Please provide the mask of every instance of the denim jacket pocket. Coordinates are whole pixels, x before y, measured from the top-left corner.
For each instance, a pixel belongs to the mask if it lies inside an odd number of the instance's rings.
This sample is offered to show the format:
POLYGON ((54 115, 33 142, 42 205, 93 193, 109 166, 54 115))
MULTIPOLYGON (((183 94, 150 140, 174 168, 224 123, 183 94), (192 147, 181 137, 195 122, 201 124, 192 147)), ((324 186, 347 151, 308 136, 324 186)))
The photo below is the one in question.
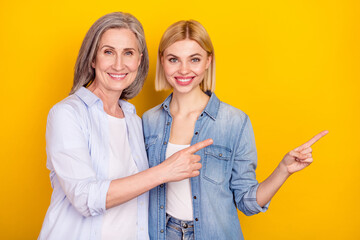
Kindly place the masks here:
POLYGON ((155 165, 154 160, 154 159, 149 156, 155 156, 155 144, 158 137, 157 135, 152 135, 150 136, 145 137, 145 147, 147 154, 149 163, 149 167, 153 167, 155 165))
POLYGON ((228 167, 230 160, 232 151, 228 148, 218 145, 212 145, 205 148, 205 156, 203 162, 203 178, 215 184, 220 184, 224 181, 226 172, 229 166, 228 167))

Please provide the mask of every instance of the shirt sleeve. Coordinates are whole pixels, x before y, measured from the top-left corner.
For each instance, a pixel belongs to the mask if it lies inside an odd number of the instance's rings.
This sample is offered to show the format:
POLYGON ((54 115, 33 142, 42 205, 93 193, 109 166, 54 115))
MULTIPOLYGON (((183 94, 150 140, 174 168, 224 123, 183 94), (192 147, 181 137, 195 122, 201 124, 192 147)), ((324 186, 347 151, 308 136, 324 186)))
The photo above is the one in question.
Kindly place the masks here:
POLYGON ((48 160, 48 166, 52 172, 54 171, 64 193, 76 210, 85 217, 94 216, 104 213, 106 209, 106 196, 110 184, 110 180, 101 180, 97 178, 96 173, 93 168, 86 133, 83 129, 85 127, 82 123, 81 118, 76 112, 74 108, 69 105, 61 104, 53 107, 48 116, 46 131, 46 145, 48 160))
POLYGON ((265 212, 268 208, 269 202, 263 207, 259 206, 256 200, 256 195, 257 189, 259 185, 257 181, 255 172, 257 164, 257 154, 254 135, 251 123, 248 117, 246 115, 240 134, 240 139, 239 144, 236 150, 233 169, 232 170, 232 176, 230 186, 234 194, 235 201, 237 205, 238 209, 248 216, 256 214, 260 212, 265 212))

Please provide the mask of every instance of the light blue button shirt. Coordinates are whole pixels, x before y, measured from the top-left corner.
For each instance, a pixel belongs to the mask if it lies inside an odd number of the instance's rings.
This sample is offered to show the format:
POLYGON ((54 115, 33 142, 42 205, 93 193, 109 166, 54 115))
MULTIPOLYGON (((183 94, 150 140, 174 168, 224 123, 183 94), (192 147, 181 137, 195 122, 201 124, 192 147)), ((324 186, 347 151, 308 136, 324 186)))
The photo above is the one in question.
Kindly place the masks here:
MULTIPOLYGON (((192 138, 191 145, 209 138, 213 138, 213 144, 195 153, 201 156, 202 167, 199 176, 190 179, 191 184, 195 240, 206 240, 210 239, 223 240, 233 240, 244 239, 240 226, 237 212, 237 208, 247 215, 251 215, 268 210, 268 204, 262 208, 256 202, 256 192, 259 185, 256 179, 255 171, 257 163, 257 155, 253 130, 248 116, 240 110, 220 101, 213 92, 207 105, 195 123, 194 134, 192 138)), ((143 116, 143 123, 146 147, 150 168, 164 161, 172 123, 172 117, 170 113, 170 103, 172 96, 171 94, 163 103, 146 112, 143 116)), ((166 239, 166 184, 162 184, 150 191, 149 218, 150 239, 166 239)))
MULTIPOLYGON (((38 239, 80 240, 85 239, 101 239, 102 217, 106 210, 106 196, 111 181, 107 179, 109 164, 109 128, 107 115, 104 111, 102 102, 99 98, 86 88, 80 88, 77 92, 55 105, 49 112, 46 130, 47 167, 50 171, 50 178, 53 191, 50 204, 38 239)), ((118 100, 121 106, 125 116, 132 156, 140 172, 147 169, 148 165, 143 138, 141 119, 136 114, 135 107, 126 101, 118 100)), ((138 196, 138 240, 148 239, 148 192, 138 196)))

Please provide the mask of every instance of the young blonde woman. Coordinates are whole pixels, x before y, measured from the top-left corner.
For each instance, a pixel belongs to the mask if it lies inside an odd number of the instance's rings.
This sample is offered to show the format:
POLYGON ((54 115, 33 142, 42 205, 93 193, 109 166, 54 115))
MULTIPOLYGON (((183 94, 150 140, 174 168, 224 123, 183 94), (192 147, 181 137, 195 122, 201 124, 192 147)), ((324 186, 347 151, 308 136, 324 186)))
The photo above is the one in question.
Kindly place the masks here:
POLYGON ((213 46, 209 36, 203 26, 195 21, 179 21, 168 28, 163 35, 159 45, 156 79, 156 89, 160 90, 172 88, 173 92, 163 103, 146 112, 143 116, 143 123, 146 147, 150 167, 160 164, 169 156, 193 144, 209 138, 213 138, 213 144, 197 152, 201 157, 202 166, 199 176, 190 178, 184 180, 160 185, 150 191, 149 218, 149 231, 151 239, 215 239, 220 240, 243 239, 237 212, 237 208, 247 215, 251 215, 266 211, 270 200, 290 175, 308 166, 313 160, 310 146, 327 133, 327 131, 321 132, 308 142, 286 154, 276 169, 266 180, 259 184, 256 179, 255 171, 257 163, 257 155, 252 127, 248 116, 240 110, 220 101, 213 92, 215 84, 215 58, 213 46))

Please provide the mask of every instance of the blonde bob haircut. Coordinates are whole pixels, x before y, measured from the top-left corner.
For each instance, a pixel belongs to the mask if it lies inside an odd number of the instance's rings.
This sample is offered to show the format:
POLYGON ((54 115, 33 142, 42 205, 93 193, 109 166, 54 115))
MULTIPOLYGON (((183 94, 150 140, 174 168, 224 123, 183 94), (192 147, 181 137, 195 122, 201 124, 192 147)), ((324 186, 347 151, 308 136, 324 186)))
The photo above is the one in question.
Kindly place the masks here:
POLYGON ((171 89, 171 85, 167 82, 163 67, 161 63, 161 59, 166 48, 167 48, 175 42, 187 39, 194 40, 207 52, 208 56, 212 56, 212 60, 206 72, 203 80, 200 84, 200 87, 204 92, 209 91, 214 92, 215 88, 215 60, 214 49, 210 37, 207 32, 205 28, 198 22, 194 20, 190 20, 186 21, 182 20, 184 21, 179 21, 171 25, 164 33, 160 41, 158 51, 156 72, 155 83, 155 87, 156 91, 171 89))
POLYGON ((128 29, 134 33, 136 37, 140 54, 142 54, 141 62, 139 66, 137 75, 134 81, 130 86, 123 90, 120 99, 130 99, 136 96, 142 88, 148 73, 149 65, 149 59, 147 47, 145 40, 144 31, 140 22, 132 15, 128 13, 115 12, 105 15, 100 18, 91 26, 84 39, 78 55, 75 67, 74 79, 72 88, 70 94, 75 93, 79 88, 88 86, 95 80, 95 70, 91 65, 95 60, 99 45, 100 39, 105 32, 110 29, 123 28, 128 29))

